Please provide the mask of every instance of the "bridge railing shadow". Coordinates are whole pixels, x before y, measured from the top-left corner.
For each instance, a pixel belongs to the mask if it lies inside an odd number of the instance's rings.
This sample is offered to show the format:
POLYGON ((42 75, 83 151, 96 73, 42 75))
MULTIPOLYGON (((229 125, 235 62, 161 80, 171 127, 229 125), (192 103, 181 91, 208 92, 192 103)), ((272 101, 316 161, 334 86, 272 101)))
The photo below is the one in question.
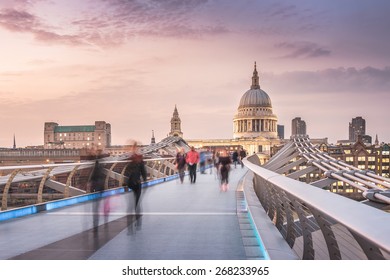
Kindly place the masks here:
POLYGON ((244 159, 244 165, 253 172, 253 188, 263 208, 274 225, 288 244, 301 259, 350 259, 354 260, 367 259, 379 260, 384 259, 390 259, 390 216, 386 212, 338 195, 286 177, 266 169, 260 166, 256 155, 244 159))

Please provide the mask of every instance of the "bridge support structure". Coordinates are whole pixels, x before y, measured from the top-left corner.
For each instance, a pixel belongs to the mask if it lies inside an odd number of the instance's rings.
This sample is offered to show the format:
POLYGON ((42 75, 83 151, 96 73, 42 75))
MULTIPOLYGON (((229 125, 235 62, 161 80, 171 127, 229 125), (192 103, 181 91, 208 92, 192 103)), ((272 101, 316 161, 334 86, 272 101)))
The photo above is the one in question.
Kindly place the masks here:
MULTIPOLYGON (((276 159, 271 158, 270 163, 260 166, 256 154, 244 159, 244 164, 253 174, 253 189, 270 222, 275 226, 294 252, 302 259, 330 259, 334 260, 347 259, 390 259, 390 217, 388 213, 382 210, 325 190, 321 188, 324 184, 334 182, 336 178, 332 176, 319 180, 317 184, 308 184, 288 177, 300 178, 297 176, 288 176, 292 171, 282 174, 275 172, 286 166, 285 171, 295 164, 291 164, 299 159, 290 156, 295 154, 294 143, 290 143, 282 150, 283 156, 276 154, 276 159), (284 160, 283 154, 287 156, 290 160, 284 160)), ((315 163, 323 168, 321 172, 325 173, 330 164, 327 158, 322 154, 324 161, 319 160, 315 163)), ((306 156, 310 159, 314 157, 301 153, 302 158, 306 156)), ((371 185, 372 180, 365 185, 371 185)), ((305 168, 301 168, 303 175, 305 168)), ((383 182, 380 178, 375 179, 383 182)), ((386 203, 385 199, 380 202, 386 203)))

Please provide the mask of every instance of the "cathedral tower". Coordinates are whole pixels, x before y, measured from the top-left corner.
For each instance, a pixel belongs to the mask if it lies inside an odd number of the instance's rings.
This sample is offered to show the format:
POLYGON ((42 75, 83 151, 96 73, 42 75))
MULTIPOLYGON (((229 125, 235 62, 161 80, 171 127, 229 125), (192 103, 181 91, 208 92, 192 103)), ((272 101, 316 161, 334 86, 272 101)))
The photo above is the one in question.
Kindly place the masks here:
POLYGON ((169 134, 169 136, 174 136, 183 137, 183 134, 181 130, 181 122, 178 111, 176 105, 175 106, 175 107, 173 115, 171 119, 171 130, 169 134))

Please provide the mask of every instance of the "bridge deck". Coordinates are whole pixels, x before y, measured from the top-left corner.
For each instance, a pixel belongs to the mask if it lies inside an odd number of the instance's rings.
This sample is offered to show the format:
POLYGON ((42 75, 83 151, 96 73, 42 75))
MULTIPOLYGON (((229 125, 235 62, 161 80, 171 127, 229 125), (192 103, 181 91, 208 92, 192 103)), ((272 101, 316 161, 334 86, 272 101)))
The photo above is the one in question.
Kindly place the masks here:
MULTIPOLYGON (((29 260, 68 259, 102 259, 113 260, 136 259, 163 259, 167 260, 178 259, 260 259, 264 257, 256 244, 250 223, 236 214, 236 186, 247 170, 233 167, 230 176, 230 189, 226 192, 220 192, 219 183, 214 173, 198 174, 196 184, 190 184, 187 176, 183 184, 176 180, 144 189, 142 203, 142 216, 136 226, 135 217, 132 212, 133 197, 131 192, 109 198, 110 212, 105 222, 104 216, 99 217, 100 227, 93 229, 93 202, 81 204, 0 223, 0 259, 25 259, 29 260)), ((100 209, 104 207, 104 200, 99 205, 100 209)))

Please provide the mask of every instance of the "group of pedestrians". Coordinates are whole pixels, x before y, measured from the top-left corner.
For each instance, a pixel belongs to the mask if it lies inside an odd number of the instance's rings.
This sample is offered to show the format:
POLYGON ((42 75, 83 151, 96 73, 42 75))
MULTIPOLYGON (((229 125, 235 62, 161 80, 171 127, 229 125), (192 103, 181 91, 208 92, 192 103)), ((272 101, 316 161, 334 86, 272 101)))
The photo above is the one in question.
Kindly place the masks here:
MULTIPOLYGON (((141 217, 141 205, 142 181, 146 181, 147 175, 143 157, 138 151, 138 147, 135 141, 131 146, 129 158, 129 163, 125 166, 124 174, 127 179, 125 191, 132 190, 134 201, 133 205, 129 201, 128 208, 128 224, 134 224, 140 227, 141 217), (134 212, 134 215, 129 214, 134 212)), ((229 175, 232 162, 235 166, 240 162, 243 168, 242 159, 247 156, 245 150, 241 149, 239 152, 234 152, 231 157, 227 150, 222 150, 213 153, 212 160, 217 171, 216 173, 220 180, 220 189, 224 192, 228 191, 229 175)), ((175 163, 181 183, 184 183, 185 171, 188 167, 190 182, 193 185, 196 181, 197 166, 200 161, 200 153, 192 146, 187 154, 183 148, 177 153, 175 163)), ((102 157, 99 152, 95 152, 91 158, 95 160, 95 164, 92 173, 89 187, 91 192, 99 192, 103 191, 106 177, 101 159, 102 157)), ((94 218, 93 219, 94 228, 96 229, 99 223, 100 199, 98 199, 93 205, 94 218)), ((109 206, 104 205, 105 221, 106 223, 109 211, 109 206)))
MULTIPOLYGON (((243 166, 242 159, 247 156, 245 150, 236 151, 230 156, 229 152, 224 149, 213 153, 212 157, 210 157, 210 161, 207 160, 205 156, 202 157, 202 153, 197 152, 193 146, 192 146, 189 152, 185 153, 185 151, 182 147, 178 153, 177 152, 175 163, 179 176, 180 182, 183 183, 184 181, 186 166, 189 172, 190 182, 192 184, 196 182, 196 177, 197 165, 200 161, 201 165, 200 168, 200 172, 204 174, 205 172, 205 163, 208 162, 212 163, 213 162, 216 169, 216 174, 220 180, 220 189, 224 192, 228 190, 229 176, 230 169, 233 162, 236 168, 238 162, 243 166)), ((211 169, 210 175, 212 172, 212 167, 211 169)), ((207 154, 203 152, 203 155, 207 154)))
POLYGON ((193 146, 192 146, 189 152, 185 153, 184 148, 180 148, 182 149, 177 153, 175 162, 177 170, 178 170, 179 176, 181 183, 185 182, 184 181, 185 169, 187 165, 189 167, 188 168, 190 179, 191 184, 196 182, 196 176, 197 164, 198 164, 200 160, 200 156, 193 146))
MULTIPOLYGON (((124 171, 127 181, 125 184, 125 191, 132 190, 133 196, 133 204, 130 200, 128 203, 128 214, 127 216, 129 228, 133 229, 133 225, 139 229, 141 225, 141 205, 142 181, 146 181, 147 177, 147 174, 144 161, 142 154, 139 153, 137 143, 133 142, 130 146, 129 157, 129 162, 126 166, 124 171)), ((94 151, 91 155, 95 162, 89 183, 90 192, 100 192, 104 190, 104 187, 106 175, 103 168, 104 163, 98 153, 94 151)), ((101 204, 102 199, 96 199, 93 204, 93 221, 94 231, 97 231, 99 220, 101 204)), ((108 215, 110 210, 109 199, 104 199, 104 211, 105 223, 107 223, 108 215)))
POLYGON ((247 155, 245 150, 243 149, 238 150, 240 151, 235 150, 232 155, 232 157, 233 163, 236 169, 237 165, 237 164, 241 164, 242 169, 244 166, 242 159, 244 159, 247 155))

